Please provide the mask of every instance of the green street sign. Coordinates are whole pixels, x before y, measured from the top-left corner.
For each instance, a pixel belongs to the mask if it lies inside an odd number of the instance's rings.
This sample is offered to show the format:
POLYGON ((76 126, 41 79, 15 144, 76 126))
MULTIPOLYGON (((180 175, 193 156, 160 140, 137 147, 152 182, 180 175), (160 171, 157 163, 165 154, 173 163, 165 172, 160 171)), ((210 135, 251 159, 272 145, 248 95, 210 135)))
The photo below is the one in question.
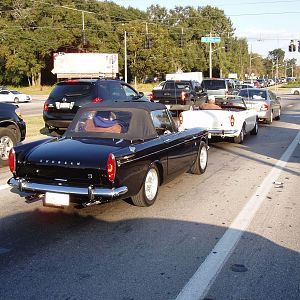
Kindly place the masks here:
POLYGON ((212 43, 217 43, 221 42, 221 38, 219 37, 201 37, 201 42, 207 43, 211 42, 212 43))

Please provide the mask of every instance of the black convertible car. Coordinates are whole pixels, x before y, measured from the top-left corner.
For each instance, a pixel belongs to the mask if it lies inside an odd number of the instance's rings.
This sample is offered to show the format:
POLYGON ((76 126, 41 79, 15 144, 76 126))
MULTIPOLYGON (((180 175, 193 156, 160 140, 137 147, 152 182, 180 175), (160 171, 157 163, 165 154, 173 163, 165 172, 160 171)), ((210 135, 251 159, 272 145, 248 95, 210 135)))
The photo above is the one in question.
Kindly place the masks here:
POLYGON ((67 206, 72 202, 85 206, 106 202, 116 199, 131 198, 134 205, 141 206, 149 206, 153 204, 157 196, 159 185, 172 179, 180 174, 190 170, 193 174, 200 174, 205 172, 208 157, 207 150, 207 131, 200 128, 195 128, 179 132, 169 112, 163 104, 147 102, 109 102, 85 106, 79 110, 68 129, 62 137, 36 141, 19 146, 12 149, 9 156, 9 166, 14 176, 7 182, 12 186, 43 199, 44 205, 67 206))

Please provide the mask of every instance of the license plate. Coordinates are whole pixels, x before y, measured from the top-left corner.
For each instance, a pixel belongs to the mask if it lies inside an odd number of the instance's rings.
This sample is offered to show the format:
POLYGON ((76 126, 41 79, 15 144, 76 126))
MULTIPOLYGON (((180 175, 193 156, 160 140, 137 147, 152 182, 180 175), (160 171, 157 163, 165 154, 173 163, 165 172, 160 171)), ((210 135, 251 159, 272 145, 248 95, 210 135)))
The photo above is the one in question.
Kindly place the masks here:
POLYGON ((69 110, 70 106, 70 103, 60 103, 60 108, 68 108, 69 110))
POLYGON ((45 197, 45 204, 56 206, 69 206, 70 201, 69 199, 69 195, 67 194, 54 193, 50 192, 46 192, 45 197))

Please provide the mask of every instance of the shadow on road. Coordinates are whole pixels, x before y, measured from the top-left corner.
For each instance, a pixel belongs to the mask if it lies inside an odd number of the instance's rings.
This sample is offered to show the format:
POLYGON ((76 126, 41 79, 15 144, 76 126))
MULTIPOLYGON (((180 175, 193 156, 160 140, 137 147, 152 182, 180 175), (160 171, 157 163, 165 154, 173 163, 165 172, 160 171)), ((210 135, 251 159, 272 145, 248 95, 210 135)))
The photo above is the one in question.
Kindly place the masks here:
MULTIPOLYGON (((64 211, 44 208, 33 212, 14 215, 1 220, 0 238, 2 253, 0 257, 0 280, 1 284, 0 299, 75 299, 174 299, 228 228, 201 223, 152 218, 141 218, 110 222, 101 219, 102 210, 106 207, 100 206, 86 215, 86 211, 64 211)), ((269 295, 271 299, 297 299, 296 291, 300 281, 300 256, 298 252, 283 247, 269 240, 250 232, 245 232, 240 243, 246 244, 246 248, 236 249, 225 266, 227 289, 214 299, 266 299, 261 295, 269 295), (247 272, 234 272, 233 265, 244 265, 247 272), (284 274, 293 274, 294 281, 282 283, 284 274), (228 296, 225 291, 231 291, 228 296)), ((214 286, 209 293, 213 296, 219 288, 214 286)))

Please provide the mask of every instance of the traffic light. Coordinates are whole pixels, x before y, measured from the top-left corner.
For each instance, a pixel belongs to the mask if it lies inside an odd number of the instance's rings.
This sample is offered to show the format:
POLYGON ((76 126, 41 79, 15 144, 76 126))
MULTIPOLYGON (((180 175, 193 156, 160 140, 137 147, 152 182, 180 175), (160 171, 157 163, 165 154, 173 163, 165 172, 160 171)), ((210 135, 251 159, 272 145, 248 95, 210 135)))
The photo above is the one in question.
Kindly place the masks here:
POLYGON ((183 48, 184 46, 184 39, 183 34, 180 34, 179 45, 180 48, 183 48))
POLYGON ((229 52, 230 51, 230 47, 228 42, 225 42, 224 49, 225 47, 225 52, 229 52))
MULTIPOLYGON (((294 40, 291 40, 289 47, 289 52, 295 52, 296 51, 296 47, 295 42, 294 40)), ((300 44, 299 44, 298 45, 298 50, 300 53, 300 44)), ((299 42, 298 40, 298 44, 299 42)))
POLYGON ((298 52, 300 52, 300 39, 298 42, 298 52))
POLYGON ((145 49, 149 49, 153 47, 153 42, 151 38, 148 34, 146 34, 144 43, 144 47, 145 49))

